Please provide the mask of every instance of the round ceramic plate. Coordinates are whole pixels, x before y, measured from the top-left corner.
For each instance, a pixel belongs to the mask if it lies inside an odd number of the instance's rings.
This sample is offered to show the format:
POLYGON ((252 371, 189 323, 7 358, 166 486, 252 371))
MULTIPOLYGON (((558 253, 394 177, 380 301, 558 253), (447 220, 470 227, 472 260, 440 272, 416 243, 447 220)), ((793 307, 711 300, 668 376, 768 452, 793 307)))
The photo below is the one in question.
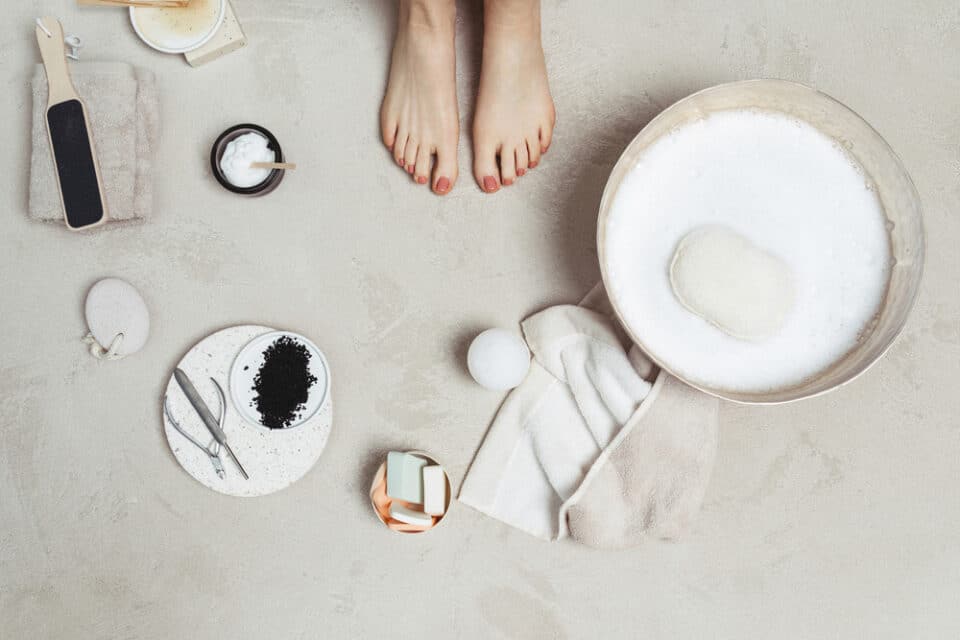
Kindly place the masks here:
MULTIPOLYGON (((131 6, 129 10, 129 17, 134 30, 138 36, 145 44, 158 51, 171 54, 180 54, 189 52, 199 48, 211 40, 222 24, 226 13, 226 0, 220 0, 216 22, 211 23, 207 31, 201 31, 195 39, 187 40, 180 38, 177 44, 158 42, 146 36, 138 23, 137 13, 140 11, 147 12, 168 10, 172 8, 143 7, 131 6)), ((198 25, 190 25, 191 31, 198 25)))
MULTIPOLYGON (((211 378, 217 380, 227 395, 227 409, 223 427, 228 442, 249 475, 249 480, 244 479, 226 452, 220 453, 225 474, 223 479, 218 477, 208 456, 190 442, 172 426, 160 406, 166 437, 174 457, 187 473, 208 488, 223 494, 245 497, 262 496, 281 490, 304 476, 315 464, 325 447, 332 424, 332 400, 328 398, 321 409, 298 428, 273 430, 247 424, 240 416, 232 402, 226 387, 230 369, 241 349, 256 337, 275 332, 274 328, 246 324, 221 330, 203 339, 187 352, 177 366, 186 373, 215 417, 219 412, 219 398, 211 378)), ((180 426, 204 445, 213 440, 172 375, 166 387, 166 396, 171 413, 180 426)))
POLYGON ((255 379, 264 361, 264 351, 280 337, 288 337, 305 346, 310 354, 309 371, 317 380, 310 388, 307 401, 296 419, 284 429, 292 429, 309 421, 323 405, 328 397, 329 381, 329 369, 325 358, 313 342, 301 335, 285 331, 276 331, 258 336, 245 345, 235 359, 230 372, 230 395, 236 408, 245 421, 251 424, 266 428, 255 402, 256 392, 254 388, 255 379))

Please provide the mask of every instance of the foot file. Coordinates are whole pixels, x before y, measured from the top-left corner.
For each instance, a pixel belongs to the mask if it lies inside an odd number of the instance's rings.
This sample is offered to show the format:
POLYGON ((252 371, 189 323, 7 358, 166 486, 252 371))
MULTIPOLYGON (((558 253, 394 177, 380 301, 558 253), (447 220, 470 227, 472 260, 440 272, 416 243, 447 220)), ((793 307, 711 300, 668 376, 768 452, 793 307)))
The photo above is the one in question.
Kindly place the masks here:
POLYGON ((85 106, 76 91, 70 78, 65 54, 63 29, 59 21, 51 16, 39 19, 35 30, 48 83, 48 99, 46 115, 48 136, 55 165, 62 206, 67 227, 75 231, 101 224, 107 215, 100 171, 90 132, 85 106))

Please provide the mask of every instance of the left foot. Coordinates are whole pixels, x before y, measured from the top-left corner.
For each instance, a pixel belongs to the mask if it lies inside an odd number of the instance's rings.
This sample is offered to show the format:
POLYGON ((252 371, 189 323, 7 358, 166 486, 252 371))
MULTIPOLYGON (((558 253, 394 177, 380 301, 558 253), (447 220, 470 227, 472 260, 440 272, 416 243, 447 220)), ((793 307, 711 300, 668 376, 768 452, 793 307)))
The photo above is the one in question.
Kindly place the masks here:
POLYGON ((478 185, 487 193, 497 192, 501 185, 511 185, 529 169, 535 168, 551 143, 555 119, 555 109, 549 89, 540 35, 540 10, 538 0, 487 0, 485 4, 483 53, 481 74, 476 113, 473 126, 474 172, 478 185))

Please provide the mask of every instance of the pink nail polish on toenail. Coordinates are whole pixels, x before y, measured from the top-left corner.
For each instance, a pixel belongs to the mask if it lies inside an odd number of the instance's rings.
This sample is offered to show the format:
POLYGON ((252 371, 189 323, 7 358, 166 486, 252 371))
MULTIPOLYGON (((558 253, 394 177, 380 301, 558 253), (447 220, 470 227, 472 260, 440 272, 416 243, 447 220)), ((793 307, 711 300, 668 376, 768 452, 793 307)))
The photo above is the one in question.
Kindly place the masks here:
POLYGON ((532 169, 539 165, 537 161, 533 161, 529 163, 529 168, 532 169))
POLYGON ((505 186, 509 186, 513 184, 514 180, 510 178, 507 178, 503 180, 503 183, 505 186))
POLYGON ((487 176, 483 178, 483 186, 486 191, 491 192, 495 191, 497 188, 497 182, 495 178, 491 176, 487 176))
POLYGON ((449 190, 450 186, 450 180, 446 177, 442 177, 437 180, 436 186, 436 191, 441 192, 439 193, 444 193, 449 190))
POLYGON ((416 177, 416 182, 419 184, 426 184, 427 180, 428 179, 424 176, 420 176, 416 177))
POLYGON ((414 169, 414 165, 409 165, 406 167, 406 171, 411 174, 413 173, 414 169))
POLYGON ((517 174, 518 176, 522 176, 525 175, 526 171, 526 169, 522 168, 518 168, 517 170, 517 174))

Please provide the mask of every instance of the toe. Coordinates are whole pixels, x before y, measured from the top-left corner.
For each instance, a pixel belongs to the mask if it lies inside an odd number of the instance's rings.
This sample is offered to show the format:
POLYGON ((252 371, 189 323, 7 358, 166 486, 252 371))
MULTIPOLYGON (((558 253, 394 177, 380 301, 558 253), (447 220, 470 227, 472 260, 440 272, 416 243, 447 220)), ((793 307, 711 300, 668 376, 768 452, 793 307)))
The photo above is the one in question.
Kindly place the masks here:
POLYGON ((506 186, 512 185, 516 179, 516 155, 515 147, 509 145, 502 147, 500 155, 500 172, 502 184, 506 186))
POLYGON ((428 176, 430 171, 431 157, 431 151, 429 145, 422 144, 418 152, 414 168, 414 180, 419 184, 426 184, 428 181, 428 176))
POLYGON ((531 169, 535 168, 540 162, 541 152, 540 141, 538 135, 533 135, 535 136, 528 137, 526 141, 526 146, 528 153, 528 167, 531 169))
POLYGON ((499 190, 499 171, 496 160, 496 148, 491 144, 479 141, 475 143, 474 158, 474 172, 476 181, 483 191, 489 193, 493 193, 499 190))
POLYGON ((552 142, 553 129, 553 125, 548 123, 548 124, 541 125, 539 138, 540 140, 541 154, 546 153, 552 142))
POLYGON ((408 139, 405 131, 399 129, 393 149, 393 155, 395 160, 398 165, 403 166, 405 150, 408 139))
POLYGON ((457 155, 457 147, 455 139, 452 143, 449 142, 438 147, 436 154, 437 159, 433 175, 433 189, 436 194, 444 195, 450 191, 458 176, 457 155))
POLYGON ((515 151, 516 167, 516 173, 518 177, 524 175, 528 168, 528 153, 526 143, 525 141, 518 145, 515 151))
POLYGON ((403 165, 408 174, 413 174, 419 150, 419 143, 414 140, 412 136, 408 140, 405 147, 403 165))
POLYGON ((381 131, 382 139, 386 147, 392 150, 396 141, 398 124, 396 120, 382 113, 381 118, 381 131))

